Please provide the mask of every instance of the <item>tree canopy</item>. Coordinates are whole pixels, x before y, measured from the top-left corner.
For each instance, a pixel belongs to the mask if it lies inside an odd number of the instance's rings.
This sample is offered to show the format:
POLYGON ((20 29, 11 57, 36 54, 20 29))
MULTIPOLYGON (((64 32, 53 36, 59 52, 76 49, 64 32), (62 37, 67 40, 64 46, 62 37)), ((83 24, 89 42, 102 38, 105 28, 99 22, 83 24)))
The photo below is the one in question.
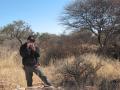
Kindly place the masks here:
POLYGON ((98 37, 98 41, 101 47, 107 46, 106 45, 109 40, 110 36, 117 32, 118 34, 118 31, 120 35, 120 1, 118 0, 74 0, 73 2, 68 5, 65 9, 64 13, 61 19, 62 24, 66 26, 67 26, 68 29, 79 30, 82 28, 84 28, 91 31, 93 33, 98 37))
POLYGON ((8 39, 9 37, 11 39, 16 38, 20 43, 21 45, 22 43, 22 39, 24 39, 28 37, 29 35, 33 34, 33 32, 30 26, 30 25, 25 22, 21 20, 17 21, 14 21, 11 23, 5 26, 1 29, 1 33, 6 35, 8 39))

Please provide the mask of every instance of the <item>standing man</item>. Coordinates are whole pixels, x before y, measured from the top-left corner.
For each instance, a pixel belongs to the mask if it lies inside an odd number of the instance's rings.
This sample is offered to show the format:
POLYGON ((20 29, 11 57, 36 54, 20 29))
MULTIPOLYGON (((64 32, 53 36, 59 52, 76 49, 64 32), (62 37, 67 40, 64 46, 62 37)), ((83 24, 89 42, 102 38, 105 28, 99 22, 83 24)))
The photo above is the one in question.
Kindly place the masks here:
POLYGON ((43 74, 42 69, 41 71, 39 65, 38 60, 40 56, 39 49, 35 44, 35 37, 32 35, 28 37, 27 42, 20 47, 20 54, 22 57, 22 62, 24 66, 24 69, 26 77, 27 82, 27 86, 30 87, 32 86, 32 80, 33 72, 38 75, 41 79, 46 85, 47 86, 51 86, 50 82, 48 81, 46 76, 43 74))

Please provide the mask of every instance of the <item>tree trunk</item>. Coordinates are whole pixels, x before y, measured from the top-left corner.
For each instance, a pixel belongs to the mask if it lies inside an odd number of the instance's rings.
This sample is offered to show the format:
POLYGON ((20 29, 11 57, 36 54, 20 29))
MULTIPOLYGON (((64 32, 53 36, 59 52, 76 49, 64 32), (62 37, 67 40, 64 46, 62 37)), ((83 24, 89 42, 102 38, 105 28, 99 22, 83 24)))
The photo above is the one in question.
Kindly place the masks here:
POLYGON ((100 46, 101 50, 103 47, 103 45, 101 39, 101 34, 99 32, 98 37, 98 42, 100 46))

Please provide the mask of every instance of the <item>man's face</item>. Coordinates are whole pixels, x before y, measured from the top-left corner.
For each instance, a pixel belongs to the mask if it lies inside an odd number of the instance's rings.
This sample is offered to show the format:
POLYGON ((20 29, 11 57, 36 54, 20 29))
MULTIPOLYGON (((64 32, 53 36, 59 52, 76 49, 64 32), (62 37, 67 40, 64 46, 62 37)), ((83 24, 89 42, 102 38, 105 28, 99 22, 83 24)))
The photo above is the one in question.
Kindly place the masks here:
POLYGON ((29 48, 33 48, 35 46, 35 42, 28 40, 27 41, 27 47, 29 48))

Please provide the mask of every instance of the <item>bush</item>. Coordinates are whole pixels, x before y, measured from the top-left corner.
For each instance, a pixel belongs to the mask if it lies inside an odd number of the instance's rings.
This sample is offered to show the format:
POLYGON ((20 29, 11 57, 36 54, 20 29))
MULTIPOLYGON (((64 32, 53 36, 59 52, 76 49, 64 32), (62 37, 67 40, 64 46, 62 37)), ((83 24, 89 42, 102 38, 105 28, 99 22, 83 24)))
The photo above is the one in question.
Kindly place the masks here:
POLYGON ((64 86, 67 81, 67 83, 70 82, 74 82, 75 86, 76 84, 78 88, 82 86, 82 87, 86 87, 84 86, 88 85, 92 86, 97 85, 96 80, 97 80, 97 76, 96 72, 101 68, 102 64, 100 63, 98 63, 95 67, 91 64, 87 63, 85 63, 85 60, 83 58, 79 57, 75 59, 76 60, 71 63, 68 63, 64 65, 60 71, 64 76, 64 80, 63 83, 65 84, 63 84, 64 86))

